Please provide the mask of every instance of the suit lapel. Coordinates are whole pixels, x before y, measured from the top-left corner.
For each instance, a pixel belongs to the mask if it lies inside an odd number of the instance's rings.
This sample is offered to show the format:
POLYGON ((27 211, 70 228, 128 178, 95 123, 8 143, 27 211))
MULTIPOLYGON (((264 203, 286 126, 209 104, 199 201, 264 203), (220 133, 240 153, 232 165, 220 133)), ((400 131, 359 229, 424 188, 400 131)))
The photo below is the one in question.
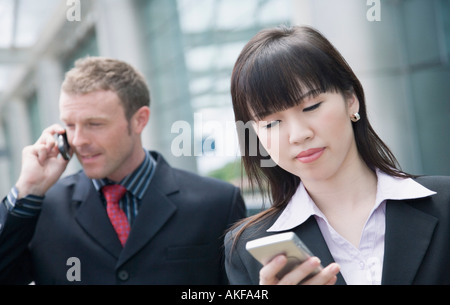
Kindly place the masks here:
MULTIPOLYGON (((322 266, 325 267, 334 262, 334 260, 322 235, 319 227, 316 221, 312 215, 307 221, 295 229, 294 231, 305 244, 314 255, 320 258, 322 266)), ((338 272, 336 285, 342 285, 346 284, 344 279, 341 273, 338 272)))
POLYGON ((102 203, 99 195, 89 178, 83 173, 80 174, 79 179, 75 184, 75 188, 73 198, 73 202, 81 202, 75 216, 77 222, 92 239, 103 247, 105 250, 118 259, 117 267, 121 265, 142 248, 157 233, 176 211, 176 207, 172 201, 167 196, 177 192, 179 188, 174 175, 173 170, 160 155, 153 155, 157 162, 154 175, 148 188, 143 197, 139 212, 131 229, 129 237, 123 249, 115 231, 107 215, 106 210, 102 203))
MULTIPOLYGON (((382 284, 392 285, 397 284, 402 284, 406 285, 411 284, 426 252, 432 238, 433 233, 438 221, 435 217, 424 213, 414 208, 404 201, 394 201, 388 200, 386 208, 386 221, 385 250, 383 268, 382 284)), ((417 200, 429 200, 426 198, 417 200)))
MULTIPOLYGON (((411 284, 426 252, 432 238, 433 233, 438 221, 435 217, 420 211, 412 207, 403 201, 394 201, 388 200, 386 207, 386 221, 385 250, 383 266, 383 271, 382 284, 388 285, 399 284, 411 284)), ((317 224, 314 218, 310 217, 306 222, 295 229, 295 232, 308 247, 312 253, 320 258, 324 267, 333 262, 334 260, 329 250, 317 224)), ((336 284, 345 284, 345 281, 339 272, 336 284)), ((429 200, 426 198, 418 200, 429 200)))
POLYGON ((176 210, 176 205, 169 199, 168 195, 178 192, 178 185, 174 176, 173 170, 160 155, 154 155, 157 163, 154 175, 148 189, 144 195, 141 205, 139 209, 139 213, 131 229, 129 237, 121 254, 118 262, 117 267, 125 262, 147 244, 172 216, 176 210))
POLYGON ((79 181, 76 183, 73 197, 73 201, 81 203, 76 213, 75 218, 78 223, 90 237, 114 257, 118 258, 122 249, 121 245, 107 215, 106 210, 102 203, 99 195, 91 181, 83 172, 79 177, 79 181))

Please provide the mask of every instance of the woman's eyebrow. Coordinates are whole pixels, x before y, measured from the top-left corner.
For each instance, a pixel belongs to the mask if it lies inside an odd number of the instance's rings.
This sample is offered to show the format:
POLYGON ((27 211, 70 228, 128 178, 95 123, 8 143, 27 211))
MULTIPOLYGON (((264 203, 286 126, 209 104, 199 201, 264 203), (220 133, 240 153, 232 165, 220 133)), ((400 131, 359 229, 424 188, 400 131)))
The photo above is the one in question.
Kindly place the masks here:
MULTIPOLYGON (((313 97, 313 98, 316 97, 321 94, 324 93, 324 90, 320 89, 313 89, 302 95, 297 99, 297 105, 300 105, 305 99, 313 97)), ((256 121, 260 120, 260 118, 263 118, 273 113, 271 111, 263 110, 263 111, 256 113, 252 114, 253 119, 256 121)))
POLYGON ((325 92, 321 89, 313 89, 304 94, 298 99, 300 105, 305 99, 312 97, 316 97, 325 92))

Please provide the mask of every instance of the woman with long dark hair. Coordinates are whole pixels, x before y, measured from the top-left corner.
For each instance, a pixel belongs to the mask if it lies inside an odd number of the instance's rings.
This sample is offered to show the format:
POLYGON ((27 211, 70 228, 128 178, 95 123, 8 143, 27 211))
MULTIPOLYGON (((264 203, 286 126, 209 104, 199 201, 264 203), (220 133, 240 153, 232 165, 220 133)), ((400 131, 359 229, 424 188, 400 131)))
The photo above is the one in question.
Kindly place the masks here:
POLYGON ((244 167, 251 184, 269 195, 271 207, 244 220, 226 234, 226 267, 231 284, 298 284, 321 263, 323 270, 303 283, 310 284, 450 284, 450 177, 417 177, 402 171, 395 157, 371 127, 367 115, 363 88, 347 62, 327 39, 312 27, 284 27, 262 30, 247 43, 236 62, 232 76, 231 90, 235 119, 241 126, 252 127, 238 130, 244 167), (275 275, 286 265, 287 259, 284 255, 277 256, 263 267, 244 249, 247 241, 285 231, 294 231, 315 255, 281 278, 275 275))

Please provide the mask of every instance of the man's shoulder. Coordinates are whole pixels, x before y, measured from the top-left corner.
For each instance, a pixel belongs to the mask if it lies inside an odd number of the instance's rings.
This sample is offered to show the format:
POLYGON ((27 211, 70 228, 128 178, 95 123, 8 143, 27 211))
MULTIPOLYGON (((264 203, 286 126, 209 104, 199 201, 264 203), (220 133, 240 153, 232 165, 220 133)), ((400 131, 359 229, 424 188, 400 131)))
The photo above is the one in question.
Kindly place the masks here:
POLYGON ((152 157, 156 160, 157 164, 163 171, 171 171, 176 180, 179 185, 184 186, 188 186, 191 188, 202 188, 209 187, 214 189, 218 188, 221 189, 230 190, 238 187, 228 182, 196 173, 179 168, 173 167, 166 161, 162 155, 155 151, 151 151, 152 157))
POLYGON ((79 170, 79 171, 62 177, 55 183, 54 187, 65 187, 73 185, 77 183, 81 180, 85 179, 89 179, 85 174, 83 170, 79 170))
POLYGON ((73 191, 73 190, 77 184, 81 182, 87 183, 90 181, 89 180, 82 170, 72 174, 67 175, 59 179, 47 192, 45 196, 46 199, 50 198, 54 198, 66 193, 71 190, 73 191))
POLYGON ((235 187, 234 185, 229 182, 217 179, 217 178, 210 177, 199 174, 181 169, 173 168, 176 177, 179 178, 179 181, 186 182, 190 184, 193 184, 208 185, 212 187, 221 187, 230 188, 235 187))

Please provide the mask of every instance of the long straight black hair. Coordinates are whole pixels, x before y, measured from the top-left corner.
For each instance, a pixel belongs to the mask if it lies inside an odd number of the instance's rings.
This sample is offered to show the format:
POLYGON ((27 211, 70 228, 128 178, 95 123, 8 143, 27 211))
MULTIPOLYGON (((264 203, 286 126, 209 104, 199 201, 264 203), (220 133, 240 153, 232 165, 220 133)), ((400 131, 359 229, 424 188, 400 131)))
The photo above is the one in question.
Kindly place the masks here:
MULTIPOLYGON (((231 94, 236 122, 247 122, 260 119, 269 114, 290 108, 299 104, 306 93, 338 92, 344 95, 355 94, 359 101, 360 120, 356 123, 352 124, 358 151, 363 160, 372 171, 378 169, 390 175, 398 177, 413 177, 401 170, 396 159, 390 150, 374 131, 368 120, 363 89, 360 82, 346 61, 331 43, 318 31, 310 27, 293 27, 282 26, 260 31, 245 45, 234 67, 231 80, 231 94)), ((270 158, 258 142, 255 154, 255 147, 250 147, 252 137, 258 138, 251 127, 247 132, 238 131, 243 166, 253 189, 256 185, 263 192, 267 192, 271 201, 270 208, 245 220, 245 224, 240 231, 283 209, 297 190, 301 179, 276 165, 271 167, 261 167, 261 161, 270 158)))

